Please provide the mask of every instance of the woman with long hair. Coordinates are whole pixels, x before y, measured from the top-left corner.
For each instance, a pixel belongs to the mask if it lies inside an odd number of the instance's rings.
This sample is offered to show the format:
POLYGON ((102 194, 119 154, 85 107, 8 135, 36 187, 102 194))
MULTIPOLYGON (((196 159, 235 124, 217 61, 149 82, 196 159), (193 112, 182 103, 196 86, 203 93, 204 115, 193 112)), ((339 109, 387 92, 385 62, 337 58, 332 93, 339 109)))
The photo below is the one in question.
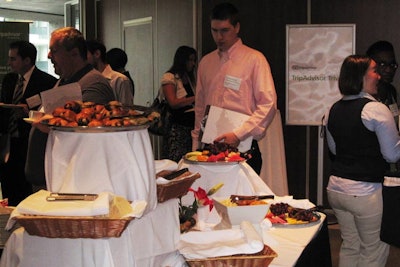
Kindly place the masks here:
POLYGON ((163 157, 178 162, 184 154, 192 150, 192 144, 191 131, 194 126, 194 108, 195 94, 196 76, 197 52, 194 48, 187 46, 180 46, 176 51, 172 66, 163 76, 161 80, 161 85, 162 93, 167 101, 171 109, 171 128, 164 140, 164 153, 163 157))

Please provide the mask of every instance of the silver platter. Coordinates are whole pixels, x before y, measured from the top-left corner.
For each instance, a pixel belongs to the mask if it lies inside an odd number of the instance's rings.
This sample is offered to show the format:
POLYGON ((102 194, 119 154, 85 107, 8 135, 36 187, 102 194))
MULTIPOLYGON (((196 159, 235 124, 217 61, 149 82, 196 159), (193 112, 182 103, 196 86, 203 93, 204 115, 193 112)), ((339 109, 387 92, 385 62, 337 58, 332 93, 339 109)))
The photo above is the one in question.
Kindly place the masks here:
POLYGON ((195 161, 189 160, 185 157, 183 157, 185 163, 190 164, 198 165, 213 166, 223 166, 232 165, 236 165, 245 161, 219 161, 213 162, 199 161, 195 161))
POLYGON ((306 222, 297 224, 293 224, 285 223, 284 224, 274 223, 272 225, 273 227, 286 228, 300 228, 309 227, 315 225, 319 223, 321 219, 321 217, 317 212, 313 212, 313 213, 315 220, 310 222, 306 222))
POLYGON ((142 124, 144 125, 123 126, 102 126, 94 127, 82 126, 74 127, 56 126, 48 125, 51 129, 59 131, 69 132, 84 133, 100 133, 113 132, 134 131, 146 129, 151 125, 148 124, 142 124))

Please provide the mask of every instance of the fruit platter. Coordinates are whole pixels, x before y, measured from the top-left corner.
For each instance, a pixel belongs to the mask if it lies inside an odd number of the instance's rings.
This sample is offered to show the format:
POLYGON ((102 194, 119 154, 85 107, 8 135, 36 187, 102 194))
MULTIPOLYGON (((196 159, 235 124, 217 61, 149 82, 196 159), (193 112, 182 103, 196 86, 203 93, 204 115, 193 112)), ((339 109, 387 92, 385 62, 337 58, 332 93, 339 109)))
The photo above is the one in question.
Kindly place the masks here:
POLYGON ((245 161, 251 157, 251 153, 244 153, 240 152, 235 148, 225 143, 221 142, 216 142, 212 144, 206 144, 202 150, 195 151, 189 152, 184 156, 184 160, 188 163, 197 164, 223 164, 221 165, 230 164, 237 164, 245 161))
POLYGON ((283 227, 291 226, 310 225, 319 222, 321 216, 317 213, 315 208, 307 209, 295 208, 286 203, 279 202, 281 203, 275 203, 270 205, 270 209, 266 216, 267 220, 268 218, 274 226, 285 226, 283 227))

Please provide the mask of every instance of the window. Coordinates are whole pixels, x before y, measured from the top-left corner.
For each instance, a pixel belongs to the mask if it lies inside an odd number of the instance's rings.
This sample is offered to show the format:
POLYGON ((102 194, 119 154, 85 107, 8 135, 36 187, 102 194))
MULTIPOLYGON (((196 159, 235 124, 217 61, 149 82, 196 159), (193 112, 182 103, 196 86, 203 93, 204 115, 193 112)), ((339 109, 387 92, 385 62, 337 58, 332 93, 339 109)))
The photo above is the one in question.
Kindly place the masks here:
MULTIPOLYGON (((43 21, 25 21, 29 23, 29 41, 34 44, 37 50, 37 57, 36 66, 40 69, 56 77, 58 77, 54 72, 53 66, 50 61, 47 57, 49 49, 48 45, 49 45, 50 34, 52 30, 49 22, 43 21)), ((24 22, 23 20, 15 19, 0 17, 0 21, 11 21, 9 22, 15 21, 24 22)))

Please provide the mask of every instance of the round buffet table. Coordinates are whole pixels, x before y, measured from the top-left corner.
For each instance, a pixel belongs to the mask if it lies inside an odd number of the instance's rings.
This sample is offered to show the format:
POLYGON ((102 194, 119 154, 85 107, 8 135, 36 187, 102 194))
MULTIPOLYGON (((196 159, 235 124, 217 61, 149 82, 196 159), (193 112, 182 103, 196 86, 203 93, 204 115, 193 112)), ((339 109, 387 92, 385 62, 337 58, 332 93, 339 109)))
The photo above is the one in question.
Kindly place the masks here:
POLYGON ((138 200, 144 200, 148 202, 147 211, 153 210, 157 203, 154 160, 150 140, 147 129, 129 131, 92 133, 88 132, 71 132, 54 130, 49 133, 46 151, 45 166, 47 189, 53 192, 96 193, 107 191, 122 196, 131 201, 138 200))

